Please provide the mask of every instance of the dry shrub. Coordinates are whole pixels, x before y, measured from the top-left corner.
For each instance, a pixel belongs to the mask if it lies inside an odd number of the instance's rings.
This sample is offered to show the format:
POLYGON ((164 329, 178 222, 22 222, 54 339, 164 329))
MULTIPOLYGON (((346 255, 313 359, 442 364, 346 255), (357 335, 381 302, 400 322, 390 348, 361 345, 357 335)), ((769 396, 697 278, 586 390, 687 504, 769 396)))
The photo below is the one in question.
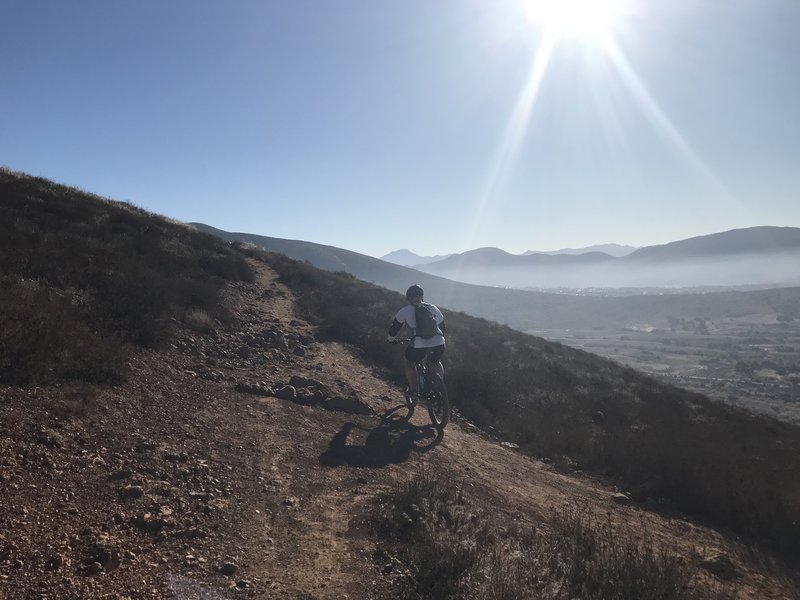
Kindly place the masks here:
POLYGON ((100 383, 115 383, 121 379, 124 362, 123 352, 116 340, 96 334, 76 316, 69 297, 65 294, 45 289, 36 282, 28 281, 16 283, 5 281, 0 286, 0 381, 15 384, 31 382, 51 382, 63 379, 78 379, 100 383))
POLYGON ((78 383, 66 384, 60 388, 60 395, 51 408, 52 412, 56 415, 62 418, 81 418, 92 414, 97 404, 97 399, 98 393, 95 387, 83 382, 76 382, 78 383))
POLYGON ((676 551, 655 546, 654 540, 642 534, 635 538, 622 535, 607 522, 596 518, 585 507, 571 506, 557 513, 537 528, 512 526, 486 499, 482 503, 466 494, 464 483, 441 471, 434 473, 426 471, 407 484, 394 496, 386 500, 392 510, 380 524, 380 531, 387 540, 392 551, 400 554, 412 569, 413 581, 403 592, 403 598, 486 600, 517 600, 521 598, 535 598, 543 600, 659 600, 666 598, 677 600, 721 599, 730 597, 725 590, 711 588, 701 581, 696 561, 688 561, 676 551))
POLYGON ((68 379, 110 383, 121 379, 127 342, 150 347, 160 347, 171 335, 169 323, 196 308, 223 322, 229 317, 219 294, 226 280, 252 281, 255 277, 244 256, 225 242, 187 226, 170 221, 129 204, 110 201, 42 179, 0 169, 0 339, 0 380, 13 383, 46 382, 68 379), (25 290, 30 284, 39 289, 25 290))
POLYGON ((202 333, 209 333, 214 330, 214 320, 208 312, 200 309, 194 309, 187 313, 184 319, 184 324, 191 330, 202 333))

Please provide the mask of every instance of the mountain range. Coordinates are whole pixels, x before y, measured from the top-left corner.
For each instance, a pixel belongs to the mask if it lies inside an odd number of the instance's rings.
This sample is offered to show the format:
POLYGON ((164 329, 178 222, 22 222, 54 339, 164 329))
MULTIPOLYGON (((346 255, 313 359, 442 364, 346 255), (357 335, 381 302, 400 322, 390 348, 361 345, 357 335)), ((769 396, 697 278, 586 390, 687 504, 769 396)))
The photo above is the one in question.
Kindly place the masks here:
MULTIPOLYGON (((542 251, 530 250, 523 253, 519 256, 526 256, 534 254, 553 255, 580 255, 595 252, 602 252, 611 256, 620 257, 627 255, 636 250, 636 247, 616 244, 602 244, 581 248, 568 248, 552 251, 542 251)), ((379 258, 382 260, 404 266, 418 266, 438 262, 453 256, 454 254, 427 256, 419 255, 407 249, 401 249, 389 253, 379 258)))
POLYGON ((621 257, 631 253, 638 248, 633 246, 609 243, 580 248, 565 248, 553 251, 540 251, 530 250, 523 253, 523 255, 538 254, 545 254, 549 255, 566 254, 578 255, 593 252, 602 252, 612 256, 621 257))
MULTIPOLYGON (((800 287, 749 291, 723 291, 703 294, 637 295, 618 297, 596 297, 529 291, 492 286, 468 284, 339 248, 303 241, 283 239, 238 232, 229 232, 199 223, 192 223, 199 229, 230 241, 245 242, 307 262, 325 270, 347 272, 360 279, 402 292, 412 283, 420 283, 426 291, 426 296, 442 306, 509 325, 522 331, 597 327, 622 328, 645 323, 658 327, 667 327, 669 317, 693 319, 699 315, 709 318, 754 314, 775 315, 800 311, 800 287)), ((571 261, 594 261, 597 266, 617 259, 598 253, 576 257, 564 256, 559 257, 531 256, 526 259, 559 261, 562 265, 571 261)), ((502 256, 502 251, 494 249, 484 253, 489 256, 502 256)), ((653 269, 659 260, 657 256, 650 261, 653 269)), ((792 264, 796 273, 798 263, 792 264)), ((515 257, 521 261, 527 257, 515 257)))
POLYGON ((407 249, 401 249, 389 253, 379 258, 391 263, 403 266, 409 266, 426 264, 439 261, 448 258, 452 254, 429 256, 421 256, 414 253, 407 249))
POLYGON ((776 287, 800 284, 800 228, 763 226, 728 231, 637 249, 624 256, 615 256, 602 252, 513 255, 497 248, 481 248, 450 256, 438 261, 415 265, 420 271, 471 284, 522 288, 588 288, 656 287, 673 288, 704 286, 728 286, 759 285, 776 287))

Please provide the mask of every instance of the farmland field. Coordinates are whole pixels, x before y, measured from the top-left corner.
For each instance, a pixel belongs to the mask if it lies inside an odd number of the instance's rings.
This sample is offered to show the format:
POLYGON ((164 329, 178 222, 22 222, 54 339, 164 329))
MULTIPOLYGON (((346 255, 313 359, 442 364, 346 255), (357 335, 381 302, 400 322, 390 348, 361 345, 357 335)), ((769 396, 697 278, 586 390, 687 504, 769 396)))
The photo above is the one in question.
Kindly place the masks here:
POLYGON ((777 322, 774 318, 748 318, 744 319, 731 318, 711 321, 706 319, 674 320, 668 330, 646 327, 625 329, 541 330, 527 332, 613 359, 675 385, 703 393, 712 398, 800 425, 800 321, 777 322))

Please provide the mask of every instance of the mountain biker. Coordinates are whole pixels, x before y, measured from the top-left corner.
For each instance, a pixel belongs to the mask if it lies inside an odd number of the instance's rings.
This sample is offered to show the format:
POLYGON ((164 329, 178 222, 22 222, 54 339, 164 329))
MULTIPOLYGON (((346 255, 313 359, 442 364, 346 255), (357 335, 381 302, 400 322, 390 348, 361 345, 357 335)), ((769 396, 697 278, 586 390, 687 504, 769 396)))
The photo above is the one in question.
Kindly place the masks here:
POLYGON ((443 380, 444 371, 441 359, 445 349, 445 340, 444 335, 445 329, 444 318, 439 308, 432 304, 423 302, 424 292, 420 285, 414 283, 406 292, 406 299, 408 303, 397 312, 388 332, 388 341, 395 341, 395 337, 405 325, 412 333, 412 338, 405 352, 405 374, 412 402, 419 398, 419 379, 417 371, 417 364, 427 358, 429 364, 433 369, 443 380), (424 306, 435 319, 436 328, 431 337, 424 338, 418 335, 416 312, 419 306, 424 306))

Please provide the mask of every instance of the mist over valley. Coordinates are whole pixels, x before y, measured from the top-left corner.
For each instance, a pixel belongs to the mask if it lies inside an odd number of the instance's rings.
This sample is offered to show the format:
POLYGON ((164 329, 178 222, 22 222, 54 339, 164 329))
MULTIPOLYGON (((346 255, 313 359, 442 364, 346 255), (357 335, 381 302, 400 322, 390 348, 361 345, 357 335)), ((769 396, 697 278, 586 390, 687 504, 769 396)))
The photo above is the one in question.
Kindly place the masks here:
MULTIPOLYGON (((193 225, 230 241, 247 242, 329 270, 347 272, 363 280, 402 292, 413 282, 423 285, 427 298, 446 309, 460 311, 611 358, 669 382, 704 393, 713 398, 800 424, 800 286, 798 254, 792 248, 776 251, 768 233, 780 229, 784 238, 792 238, 798 228, 759 228, 689 240, 671 245, 641 249, 620 260, 598 252, 575 256, 511 255, 498 249, 484 249, 466 253, 473 263, 484 261, 479 271, 491 274, 516 272, 512 264, 528 261, 553 264, 546 269, 554 289, 532 291, 497 285, 468 283, 395 264, 344 249, 302 241, 223 231, 203 224, 193 225), (732 253, 726 245, 732 237, 762 240, 741 252, 732 253), (694 246, 695 258, 687 258, 685 248, 694 246), (663 287, 652 282, 672 281, 676 287, 663 287), (485 266, 503 261, 505 266, 485 266), (684 286, 697 286, 689 292, 684 286)), ((463 255, 455 255, 431 265, 451 263, 463 255)))
POLYGON ((691 238, 663 245, 640 248, 622 256, 615 256, 592 249, 580 253, 512 255, 497 248, 483 248, 450 256, 441 260, 415 265, 416 269, 450 279, 472 284, 542 290, 561 288, 575 289, 590 288, 676 288, 757 286, 784 287, 800 284, 800 229, 785 227, 756 227, 691 238))

